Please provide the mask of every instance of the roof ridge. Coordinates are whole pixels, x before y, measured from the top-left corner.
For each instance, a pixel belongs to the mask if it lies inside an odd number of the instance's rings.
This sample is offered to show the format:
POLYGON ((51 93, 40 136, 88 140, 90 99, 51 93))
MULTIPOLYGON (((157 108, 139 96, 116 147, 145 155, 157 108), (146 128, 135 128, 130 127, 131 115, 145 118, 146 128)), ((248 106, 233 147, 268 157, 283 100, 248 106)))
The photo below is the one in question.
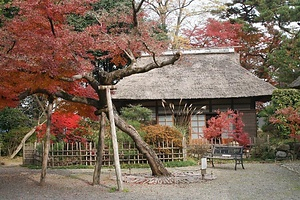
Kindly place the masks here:
MULTIPOLYGON (((163 56, 173 55, 178 52, 180 52, 184 55, 193 54, 207 54, 214 53, 212 54, 225 53, 235 53, 235 48, 233 47, 212 47, 208 48, 192 49, 180 49, 168 50, 162 53, 163 56)), ((151 55, 145 52, 140 55, 143 57, 147 57, 151 55)))

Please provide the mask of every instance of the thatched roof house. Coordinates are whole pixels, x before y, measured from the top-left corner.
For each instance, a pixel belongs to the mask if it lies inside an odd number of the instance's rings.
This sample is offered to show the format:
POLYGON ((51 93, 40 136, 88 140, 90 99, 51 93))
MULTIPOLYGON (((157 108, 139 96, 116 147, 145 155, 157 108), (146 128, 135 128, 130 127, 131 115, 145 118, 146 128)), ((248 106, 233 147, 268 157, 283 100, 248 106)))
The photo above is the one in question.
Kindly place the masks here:
MULTIPOLYGON (((118 107, 125 106, 128 104, 141 104, 152 109, 158 123, 172 124, 172 119, 161 106, 162 99, 166 100, 176 105, 181 98, 187 103, 191 103, 195 106, 202 107, 204 104, 207 108, 201 116, 192 116, 192 134, 191 138, 199 138, 203 137, 202 128, 205 124, 205 121, 215 114, 215 109, 226 110, 229 108, 241 110, 244 114, 246 129, 252 136, 256 136, 256 124, 255 101, 269 100, 275 87, 258 78, 239 65, 239 54, 235 53, 234 48, 217 48, 213 49, 203 49, 196 51, 187 51, 183 52, 182 58, 173 65, 155 69, 145 73, 132 75, 121 80, 117 85, 117 89, 113 97, 114 104, 118 107), (198 124, 197 127, 193 127, 193 119, 198 124)), ((150 61, 152 58, 148 56, 144 56, 139 60, 139 64, 142 65, 150 61)), ((161 59, 163 59, 169 55, 165 54, 161 59)))
POLYGON ((300 75, 297 79, 292 82, 289 86, 293 88, 300 89, 300 75))
MULTIPOLYGON (((272 95, 274 87, 253 75, 253 74, 239 65, 239 55, 235 53, 233 49, 204 49, 201 51, 185 52, 180 60, 174 65, 167 66, 162 68, 155 69, 146 73, 133 75, 122 80, 117 85, 117 91, 113 98, 116 99, 152 100, 163 99, 205 99, 228 98, 255 97, 259 99, 263 97, 272 95)), ((141 64, 151 60, 151 57, 143 57, 140 61, 141 64)))

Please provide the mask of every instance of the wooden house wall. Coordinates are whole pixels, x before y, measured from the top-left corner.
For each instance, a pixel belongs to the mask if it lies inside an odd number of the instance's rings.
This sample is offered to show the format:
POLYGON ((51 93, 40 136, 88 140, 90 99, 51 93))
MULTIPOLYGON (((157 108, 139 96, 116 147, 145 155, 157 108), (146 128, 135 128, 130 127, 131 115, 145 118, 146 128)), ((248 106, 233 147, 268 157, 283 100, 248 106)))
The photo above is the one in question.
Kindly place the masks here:
MULTIPOLYGON (((206 108, 201 115, 205 115, 206 120, 216 115, 216 110, 225 111, 229 109, 237 110, 243 113, 242 119, 245 125, 244 130, 248 133, 250 137, 255 137, 257 134, 257 124, 255 106, 255 102, 253 98, 236 98, 232 99, 213 99, 207 100, 209 99, 203 100, 182 100, 181 105, 181 109, 184 104, 191 105, 192 103, 193 108, 197 108, 198 111, 201 107, 206 106, 206 108)), ((129 100, 131 101, 123 100, 114 100, 114 103, 118 109, 119 109, 130 104, 135 105, 139 104, 145 107, 147 107, 153 111, 153 118, 156 123, 158 123, 163 120, 166 120, 168 125, 172 124, 172 114, 169 108, 169 104, 171 103, 175 105, 175 110, 178 110, 180 99, 175 99, 173 100, 166 100, 167 104, 163 108, 161 100, 129 100)))

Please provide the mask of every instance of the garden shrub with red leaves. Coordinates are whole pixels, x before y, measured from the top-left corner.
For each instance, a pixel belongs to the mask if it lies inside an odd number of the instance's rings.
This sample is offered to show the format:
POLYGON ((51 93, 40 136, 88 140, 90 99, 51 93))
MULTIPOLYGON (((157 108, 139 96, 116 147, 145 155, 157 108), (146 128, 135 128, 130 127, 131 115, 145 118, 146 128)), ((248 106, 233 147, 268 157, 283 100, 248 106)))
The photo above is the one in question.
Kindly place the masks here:
MULTIPOLYGON (((52 142, 56 141, 56 142, 60 141, 69 142, 86 142, 84 135, 89 134, 88 132, 81 131, 77 131, 80 129, 84 130, 84 127, 81 127, 80 121, 83 119, 78 115, 73 113, 71 113, 54 112, 52 115, 51 122, 52 120, 51 128, 52 142)), ((38 127, 37 132, 37 136, 40 141, 44 136, 46 131, 46 126, 44 123, 42 126, 38 127)))
POLYGON ((207 127, 204 127, 204 137, 210 140, 214 138, 220 138, 222 134, 222 133, 227 132, 229 137, 230 137, 235 141, 239 143, 239 145, 244 146, 248 145, 250 142, 248 133, 244 132, 243 127, 245 126, 242 120, 242 116, 243 114, 237 111, 234 111, 230 109, 225 112, 217 111, 217 116, 213 117, 207 121, 207 127))
POLYGON ((297 108, 297 109, 290 106, 276 111, 274 115, 273 114, 269 121, 273 124, 283 125, 289 129, 291 138, 294 138, 300 142, 300 108, 297 108))

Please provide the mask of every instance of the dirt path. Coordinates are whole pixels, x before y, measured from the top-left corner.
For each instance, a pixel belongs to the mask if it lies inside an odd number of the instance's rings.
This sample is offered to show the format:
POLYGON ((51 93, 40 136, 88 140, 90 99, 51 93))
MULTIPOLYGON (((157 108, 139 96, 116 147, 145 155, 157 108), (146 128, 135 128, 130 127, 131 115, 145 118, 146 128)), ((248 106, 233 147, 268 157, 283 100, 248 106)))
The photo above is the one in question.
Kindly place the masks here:
MULTIPOLYGON (((141 199, 145 200, 152 199, 176 200, 197 199, 245 200, 249 199, 262 200, 268 199, 277 200, 285 200, 300 199, 300 161, 296 162, 276 163, 267 163, 263 164, 259 163, 245 164, 245 170, 238 168, 235 172, 233 164, 217 164, 215 168, 208 168, 207 172, 217 178, 215 180, 207 181, 200 181, 196 183, 184 184, 146 184, 124 183, 124 192, 112 192, 116 185, 114 178, 114 171, 106 169, 102 172, 101 179, 102 185, 98 186, 91 186, 93 170, 80 169, 74 170, 60 170, 49 169, 47 174, 46 185, 42 187, 38 185, 40 173, 40 170, 32 170, 18 166, 12 165, 9 166, 5 165, 0 166, 0 200, 21 199, 31 200, 36 199, 42 200, 45 199, 58 199, 62 200, 67 199, 79 199, 83 200, 96 199, 141 199)), ((184 168, 173 168, 169 170, 178 173, 188 172, 199 173, 199 167, 186 167, 184 168)), ((132 169, 131 173, 135 175, 146 174, 150 175, 149 169, 132 169)), ((129 172, 128 170, 122 170, 124 174, 129 172)))

